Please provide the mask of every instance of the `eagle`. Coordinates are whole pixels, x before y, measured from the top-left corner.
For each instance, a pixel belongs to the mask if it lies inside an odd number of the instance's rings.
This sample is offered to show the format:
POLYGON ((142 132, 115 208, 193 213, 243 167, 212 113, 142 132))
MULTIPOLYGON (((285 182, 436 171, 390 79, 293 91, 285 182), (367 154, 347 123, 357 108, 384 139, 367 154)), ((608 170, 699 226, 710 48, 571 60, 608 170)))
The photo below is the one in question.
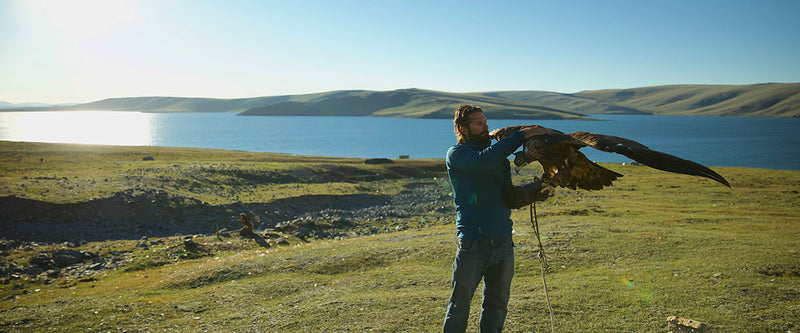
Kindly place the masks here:
MULTIPOLYGON (((529 163, 537 161, 542 165, 543 171, 542 180, 554 185, 571 189, 598 190, 610 185, 615 180, 623 175, 601 166, 589 160, 579 149, 588 146, 601 151, 616 153, 629 157, 635 161, 659 170, 683 174, 705 177, 716 181, 730 188, 731 186, 725 178, 712 170, 695 162, 653 150, 642 144, 632 140, 619 137, 580 131, 566 134, 557 130, 542 127, 547 134, 532 136, 524 141, 523 150, 515 153, 514 163, 517 171, 529 163)), ((534 125, 522 125, 518 126, 510 126, 494 130, 489 134, 492 139, 501 140, 520 130, 534 125)))

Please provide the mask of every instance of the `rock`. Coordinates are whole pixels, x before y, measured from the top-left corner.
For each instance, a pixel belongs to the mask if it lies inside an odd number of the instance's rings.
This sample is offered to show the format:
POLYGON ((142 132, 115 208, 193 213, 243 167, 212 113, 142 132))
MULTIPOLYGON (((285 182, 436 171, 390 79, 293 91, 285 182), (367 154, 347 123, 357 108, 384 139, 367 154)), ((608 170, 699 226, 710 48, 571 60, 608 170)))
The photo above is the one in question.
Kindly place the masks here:
POLYGON ((104 268, 104 264, 102 263, 94 263, 86 267, 87 270, 100 270, 104 268))
POLYGON ((696 321, 691 319, 681 318, 676 316, 672 316, 667 319, 668 323, 668 328, 670 332, 675 333, 701 333, 708 332, 708 326, 701 322, 696 321))
POLYGON ((75 256, 69 255, 57 255, 52 257, 52 259, 56 267, 57 267, 61 268, 66 267, 80 263, 83 261, 81 258, 75 256))
POLYGON ((279 239, 284 237, 279 233, 275 232, 264 232, 262 235, 263 238, 268 240, 275 239, 279 239))
MULTIPOLYGON (((43 272, 45 272, 43 268, 39 266, 30 266, 24 269, 23 269, 21 273, 26 275, 33 276, 37 276, 43 272)), ((14 276, 13 274, 12 277, 14 276)))
POLYGON ((153 161, 155 160, 154 157, 147 155, 149 156, 144 156, 142 160, 145 161, 153 161))
POLYGON ((98 257, 98 254, 96 253, 85 251, 69 249, 59 249, 54 251, 53 250, 52 255, 67 255, 74 256, 80 258, 84 260, 92 259, 98 257))
POLYGON ((199 248, 199 244, 194 241, 194 240, 190 238, 185 240, 184 240, 183 244, 186 250, 193 251, 197 251, 199 248))
POLYGON ((47 277, 54 278, 56 278, 60 276, 61 275, 61 271, 57 269, 52 269, 54 270, 50 270, 46 271, 47 277))
POLYGON ((387 158, 373 158, 369 159, 364 160, 364 164, 387 164, 394 163, 393 161, 387 158))
POLYGON ((307 227, 300 227, 292 233, 294 235, 301 238, 304 238, 310 235, 312 231, 313 230, 307 227))
POLYGON ((33 257, 29 260, 29 264, 40 267, 41 268, 47 268, 55 266, 55 263, 51 257, 46 254, 42 253, 38 255, 34 257, 33 257))

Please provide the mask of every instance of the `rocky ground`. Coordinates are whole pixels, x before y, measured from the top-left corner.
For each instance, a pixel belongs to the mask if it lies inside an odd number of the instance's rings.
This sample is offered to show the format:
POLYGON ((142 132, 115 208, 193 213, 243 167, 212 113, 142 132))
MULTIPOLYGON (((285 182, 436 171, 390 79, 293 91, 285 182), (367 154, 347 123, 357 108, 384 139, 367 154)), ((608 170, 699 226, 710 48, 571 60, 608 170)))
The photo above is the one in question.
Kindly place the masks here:
POLYGON ((431 180, 417 180, 405 184, 403 190, 396 194, 305 195, 266 203, 235 203, 224 205, 212 205, 192 199, 174 196, 162 190, 127 190, 106 198, 77 203, 57 204, 15 197, 0 198, 0 222, 3 234, 0 244, 0 282, 8 283, 16 279, 85 279, 100 271, 122 267, 131 262, 130 251, 115 251, 87 249, 83 245, 95 242, 128 240, 141 248, 168 243, 181 251, 192 251, 200 249, 190 241, 194 235, 229 235, 242 228, 240 213, 252 218, 257 239, 276 237, 278 245, 282 235, 290 235, 303 240, 345 238, 452 222, 452 201, 449 190, 442 183, 431 180), (7 260, 11 253, 28 253, 26 260, 7 260))

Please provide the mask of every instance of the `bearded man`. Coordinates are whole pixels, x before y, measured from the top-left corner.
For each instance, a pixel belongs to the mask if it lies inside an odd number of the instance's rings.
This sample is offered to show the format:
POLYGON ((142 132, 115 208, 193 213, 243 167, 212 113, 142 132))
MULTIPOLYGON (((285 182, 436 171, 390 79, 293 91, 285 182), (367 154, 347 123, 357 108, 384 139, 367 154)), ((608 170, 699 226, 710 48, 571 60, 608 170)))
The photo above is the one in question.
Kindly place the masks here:
POLYGON ((513 222, 510 218, 512 208, 518 208, 547 198, 552 192, 553 187, 538 180, 524 186, 512 186, 508 156, 521 146, 524 140, 532 136, 546 134, 547 130, 537 126, 527 127, 491 145, 486 117, 480 107, 469 105, 461 105, 456 110, 454 120, 454 130, 459 143, 449 148, 446 158, 447 170, 454 195, 458 248, 453 265, 452 288, 444 324, 444 332, 466 332, 472 297, 480 281, 484 280, 480 332, 501 332, 507 313, 511 282, 514 272, 514 244, 512 238, 513 222))

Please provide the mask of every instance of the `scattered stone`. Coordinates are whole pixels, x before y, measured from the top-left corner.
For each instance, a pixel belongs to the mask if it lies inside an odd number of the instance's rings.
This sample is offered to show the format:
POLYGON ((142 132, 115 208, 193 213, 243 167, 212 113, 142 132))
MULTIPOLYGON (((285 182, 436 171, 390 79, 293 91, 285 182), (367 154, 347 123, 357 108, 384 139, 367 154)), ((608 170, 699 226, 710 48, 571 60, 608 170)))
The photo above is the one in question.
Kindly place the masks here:
POLYGON ((79 257, 78 257, 71 255, 67 255, 63 254, 61 255, 57 255, 52 257, 52 259, 56 267, 65 267, 77 264, 82 262, 84 260, 79 257))
POLYGON ((676 317, 678 316, 671 316, 667 319, 668 323, 668 328, 671 333, 703 333, 708 332, 708 327, 706 324, 691 319, 676 317))
POLYGON ((33 257, 29 260, 29 264, 40 267, 41 268, 45 268, 54 267, 55 263, 51 257, 46 254, 42 253, 38 255, 33 257))
POLYGON ((294 235, 300 238, 304 238, 309 236, 311 233, 312 231, 313 230, 307 227, 300 227, 292 233, 294 235))
POLYGON ((56 278, 60 276, 61 276, 61 271, 57 269, 52 269, 54 270, 48 270, 46 273, 48 278, 56 278))
POLYGON ((194 241, 194 240, 190 238, 185 240, 184 240, 183 244, 186 250, 193 251, 197 251, 199 248, 199 244, 194 241))
POLYGON ((271 231, 268 231, 264 232, 262 237, 266 239, 281 238, 281 235, 277 233, 271 231))
MULTIPOLYGON (((25 268, 20 272, 23 274, 30 276, 37 276, 45 271, 44 270, 43 268, 39 266, 30 266, 25 268)), ((17 274, 12 274, 12 278, 13 277, 17 274)))
POLYGON ((104 264, 102 263, 93 263, 86 267, 87 270, 100 270, 104 268, 104 264))
POLYGON ((215 234, 219 237, 224 237, 228 238, 232 237, 231 233, 229 232, 227 228, 221 228, 223 229, 218 229, 215 234))

